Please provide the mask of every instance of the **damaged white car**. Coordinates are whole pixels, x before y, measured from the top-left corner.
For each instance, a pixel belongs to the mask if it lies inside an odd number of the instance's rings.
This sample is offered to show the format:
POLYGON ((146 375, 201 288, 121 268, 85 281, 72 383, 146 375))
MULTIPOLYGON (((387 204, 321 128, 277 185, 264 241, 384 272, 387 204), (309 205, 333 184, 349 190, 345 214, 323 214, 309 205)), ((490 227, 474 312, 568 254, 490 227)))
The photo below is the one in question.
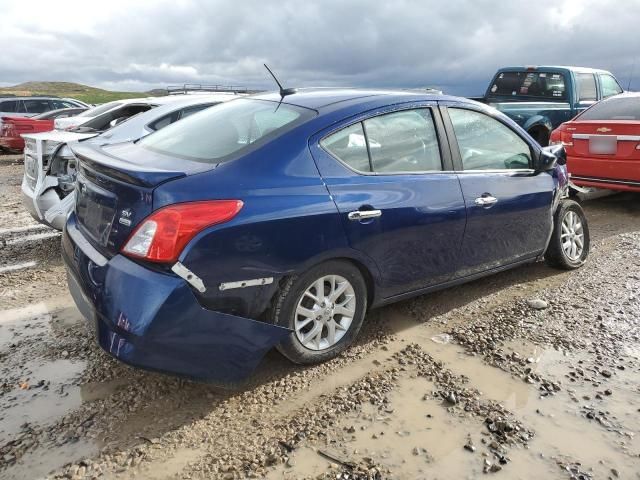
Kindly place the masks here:
POLYGON ((146 99, 128 103, 120 109, 108 111, 71 130, 65 131, 58 130, 22 136, 25 140, 22 192, 24 206, 37 221, 59 230, 62 229, 68 215, 73 208, 75 200, 76 159, 67 144, 71 142, 86 141, 100 145, 112 144, 136 140, 164 127, 200 110, 237 98, 239 95, 231 93, 217 93, 219 94, 193 96, 179 95, 146 99))

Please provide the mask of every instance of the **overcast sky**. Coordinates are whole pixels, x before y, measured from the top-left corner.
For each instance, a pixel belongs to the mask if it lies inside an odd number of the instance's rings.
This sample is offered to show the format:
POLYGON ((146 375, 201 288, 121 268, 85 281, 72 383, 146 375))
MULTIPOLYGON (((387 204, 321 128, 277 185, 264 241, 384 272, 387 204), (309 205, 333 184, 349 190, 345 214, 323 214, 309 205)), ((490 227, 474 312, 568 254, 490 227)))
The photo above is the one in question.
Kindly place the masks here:
POLYGON ((72 81, 110 89, 139 91, 184 82, 238 84, 256 88, 272 88, 262 63, 267 62, 288 86, 365 86, 406 87, 437 86, 449 94, 480 94, 499 66, 557 64, 597 67, 613 71, 626 88, 635 65, 634 89, 640 89, 640 0, 448 0, 386 1, 379 0, 223 1, 210 0, 102 1, 0 0, 0 84, 7 86, 26 81, 72 81))

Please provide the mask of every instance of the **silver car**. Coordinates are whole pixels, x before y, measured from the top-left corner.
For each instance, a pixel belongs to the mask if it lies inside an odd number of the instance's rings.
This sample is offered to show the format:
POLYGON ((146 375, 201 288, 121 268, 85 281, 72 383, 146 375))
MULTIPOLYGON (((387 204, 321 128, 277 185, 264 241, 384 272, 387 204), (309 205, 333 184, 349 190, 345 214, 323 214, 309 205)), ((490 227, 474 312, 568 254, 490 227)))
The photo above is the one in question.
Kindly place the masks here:
POLYGON ((64 108, 81 107, 87 108, 90 106, 76 99, 40 96, 22 97, 13 96, 5 97, 0 96, 0 126, 2 125, 2 116, 25 117, 30 117, 50 111, 64 108))
POLYGON ((229 92, 209 95, 177 95, 127 101, 117 110, 111 109, 70 130, 55 130, 48 132, 25 135, 24 163, 25 167, 22 185, 23 203, 26 208, 37 221, 57 229, 61 230, 74 204, 75 197, 76 159, 67 144, 71 142, 88 142, 104 145, 136 140, 198 111, 240 96, 229 92))

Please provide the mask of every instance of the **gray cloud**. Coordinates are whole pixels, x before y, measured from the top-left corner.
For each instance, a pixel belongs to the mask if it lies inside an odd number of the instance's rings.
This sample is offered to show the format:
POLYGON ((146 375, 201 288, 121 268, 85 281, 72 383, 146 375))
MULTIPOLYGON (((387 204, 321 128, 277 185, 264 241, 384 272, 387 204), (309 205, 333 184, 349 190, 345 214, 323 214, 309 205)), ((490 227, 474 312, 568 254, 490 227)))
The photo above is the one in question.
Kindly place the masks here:
MULTIPOLYGON (((494 71, 503 65, 568 64, 603 68, 613 71, 626 86, 635 60, 640 61, 640 37, 635 29, 640 13, 640 0, 626 0, 623 4, 609 0, 550 0, 498 2, 494 0, 399 1, 389 2, 322 0, 311 2, 283 0, 277 3, 250 0, 239 2, 185 0, 159 3, 128 2, 103 12, 89 2, 68 8, 79 8, 69 26, 44 19, 32 20, 28 11, 38 7, 31 2, 14 8, 2 22, 11 26, 0 31, 1 52, 0 83, 11 84, 29 80, 68 80, 115 89, 141 90, 184 82, 238 84, 256 88, 272 88, 261 63, 266 62, 291 86, 366 86, 403 87, 438 86, 453 94, 478 94, 484 89, 494 71), (84 17, 92 20, 86 28, 79 24, 84 17)), ((640 90, 640 63, 632 86, 640 90)))

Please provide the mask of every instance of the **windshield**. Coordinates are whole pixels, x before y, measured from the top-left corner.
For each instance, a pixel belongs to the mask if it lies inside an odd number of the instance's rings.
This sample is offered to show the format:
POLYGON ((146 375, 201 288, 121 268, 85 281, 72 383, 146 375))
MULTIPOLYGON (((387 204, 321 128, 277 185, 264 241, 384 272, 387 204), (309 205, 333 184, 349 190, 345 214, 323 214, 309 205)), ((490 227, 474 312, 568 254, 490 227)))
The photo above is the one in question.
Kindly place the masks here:
POLYGON ((80 117, 94 117, 108 111, 113 108, 119 107, 123 103, 114 101, 104 104, 98 106, 90 109, 78 115, 80 117))
POLYGON ((580 120, 640 120, 640 96, 620 96, 618 97, 612 97, 606 100, 596 104, 587 110, 577 118, 580 120))
POLYGON ((565 79, 563 75, 558 73, 542 72, 532 72, 514 71, 512 72, 502 72, 497 75, 490 89, 490 94, 494 96, 525 96, 558 100, 562 100, 566 99, 565 79))
POLYGON ((314 111, 288 104, 248 99, 237 99, 194 114, 185 119, 170 125, 140 140, 140 145, 153 151, 205 163, 219 163, 232 159, 245 152, 265 143, 298 125, 314 115, 314 111))

